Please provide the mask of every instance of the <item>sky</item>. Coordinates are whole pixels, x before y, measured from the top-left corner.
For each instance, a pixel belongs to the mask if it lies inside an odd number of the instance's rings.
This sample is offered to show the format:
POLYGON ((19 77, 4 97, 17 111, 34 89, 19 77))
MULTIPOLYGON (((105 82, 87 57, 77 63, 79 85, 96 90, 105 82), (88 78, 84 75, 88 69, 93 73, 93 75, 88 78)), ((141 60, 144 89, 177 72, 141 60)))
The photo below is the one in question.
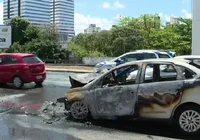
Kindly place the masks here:
MULTIPOLYGON (((83 32, 89 25, 90 24, 95 24, 103 29, 110 29, 112 25, 116 23, 120 16, 127 17, 125 16, 137 17, 141 15, 142 14, 159 14, 162 19, 162 22, 168 21, 170 15, 174 16, 187 18, 191 18, 191 0, 75 0, 75 18, 74 16, 75 24, 75 30, 76 34, 83 32)), ((3 24, 3 5, 2 0, 0 0, 0 24, 3 24)))

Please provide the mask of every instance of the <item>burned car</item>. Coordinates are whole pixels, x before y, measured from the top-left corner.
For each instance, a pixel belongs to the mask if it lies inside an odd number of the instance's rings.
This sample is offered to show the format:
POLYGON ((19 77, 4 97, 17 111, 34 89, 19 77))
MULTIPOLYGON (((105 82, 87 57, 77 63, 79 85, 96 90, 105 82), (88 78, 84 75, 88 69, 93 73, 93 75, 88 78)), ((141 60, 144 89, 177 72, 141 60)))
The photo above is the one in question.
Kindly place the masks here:
POLYGON ((200 132, 200 70, 184 61, 172 60, 164 60, 159 59, 155 60, 145 60, 127 63, 116 67, 103 74, 99 75, 91 81, 82 85, 70 89, 64 98, 58 99, 58 102, 64 102, 66 110, 68 110, 73 118, 79 120, 83 120, 90 116, 94 119, 115 119, 119 117, 126 117, 134 119, 160 119, 172 121, 182 132, 189 134, 195 134, 200 132), (131 73, 135 73, 135 76, 130 76, 131 73))

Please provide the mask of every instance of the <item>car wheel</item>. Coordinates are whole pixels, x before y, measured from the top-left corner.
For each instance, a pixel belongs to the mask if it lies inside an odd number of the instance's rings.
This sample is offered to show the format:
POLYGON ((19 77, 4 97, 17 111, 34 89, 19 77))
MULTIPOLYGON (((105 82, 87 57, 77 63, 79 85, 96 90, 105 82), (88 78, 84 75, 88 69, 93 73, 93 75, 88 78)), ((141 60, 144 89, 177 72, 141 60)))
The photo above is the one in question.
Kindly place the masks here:
POLYGON ((35 82, 36 85, 42 85, 43 81, 38 81, 40 82, 35 82))
POLYGON ((86 106, 83 102, 79 101, 76 101, 72 103, 70 108, 70 112, 72 117, 77 120, 83 120, 87 119, 87 118, 89 114, 89 110, 87 106, 87 104, 86 106))
POLYGON ((175 119, 176 122, 175 122, 179 130, 183 133, 187 135, 195 135, 199 133, 200 131, 200 108, 196 106, 186 106, 182 108, 177 111, 175 119))
POLYGON ((24 85, 23 79, 21 77, 17 76, 16 75, 13 79, 13 82, 12 82, 15 87, 18 88, 22 88, 24 85))

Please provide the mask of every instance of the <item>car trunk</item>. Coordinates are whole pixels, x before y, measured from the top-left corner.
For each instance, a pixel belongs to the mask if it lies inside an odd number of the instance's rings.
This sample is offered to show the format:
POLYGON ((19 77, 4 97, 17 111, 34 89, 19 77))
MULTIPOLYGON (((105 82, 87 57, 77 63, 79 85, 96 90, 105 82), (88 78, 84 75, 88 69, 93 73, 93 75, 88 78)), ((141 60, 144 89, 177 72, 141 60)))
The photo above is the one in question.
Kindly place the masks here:
POLYGON ((30 72, 35 73, 40 73, 44 72, 45 68, 45 65, 42 63, 39 63, 35 64, 29 64, 29 68, 30 72))
POLYGON ((85 74, 78 74, 70 75, 69 78, 71 84, 71 88, 82 87, 87 84, 99 77, 101 74, 97 73, 87 73, 85 74))
POLYGON ((26 63, 28 67, 30 72, 35 73, 40 73, 44 72, 45 68, 45 64, 40 59, 34 55, 30 55, 22 57, 23 62, 26 63))

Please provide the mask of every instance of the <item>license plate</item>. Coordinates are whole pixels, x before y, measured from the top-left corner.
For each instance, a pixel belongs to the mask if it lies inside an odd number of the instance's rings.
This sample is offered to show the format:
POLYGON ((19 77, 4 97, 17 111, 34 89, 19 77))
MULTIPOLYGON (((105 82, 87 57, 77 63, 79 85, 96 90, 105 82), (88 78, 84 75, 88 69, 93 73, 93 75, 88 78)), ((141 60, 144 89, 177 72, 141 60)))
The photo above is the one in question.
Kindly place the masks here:
POLYGON ((43 76, 36 76, 36 80, 37 78, 38 80, 43 78, 41 77, 43 76))

